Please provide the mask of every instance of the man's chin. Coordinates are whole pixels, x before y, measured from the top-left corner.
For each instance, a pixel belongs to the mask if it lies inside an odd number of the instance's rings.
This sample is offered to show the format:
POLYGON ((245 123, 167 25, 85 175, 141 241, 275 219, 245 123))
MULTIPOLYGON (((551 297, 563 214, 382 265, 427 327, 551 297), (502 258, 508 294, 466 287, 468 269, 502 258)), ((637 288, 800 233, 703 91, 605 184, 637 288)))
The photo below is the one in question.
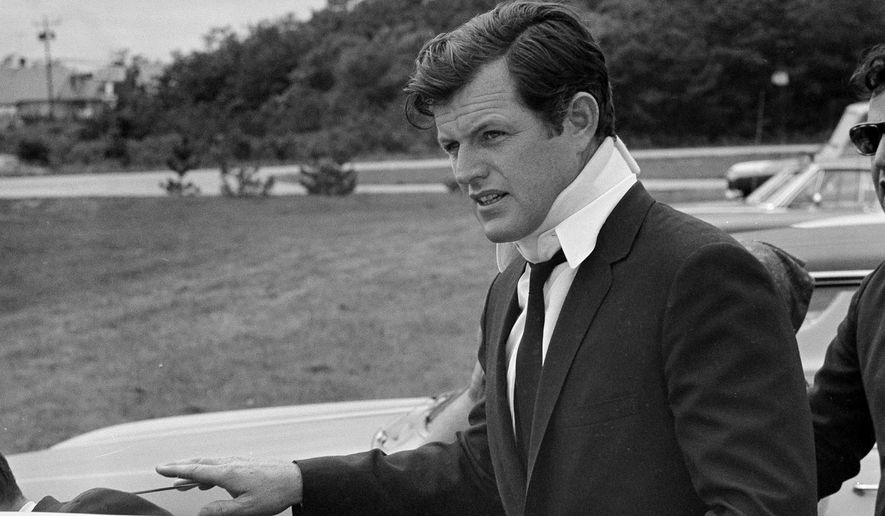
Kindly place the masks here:
POLYGON ((493 243, 505 243, 518 241, 523 235, 511 228, 499 223, 500 221, 480 221, 483 231, 487 239, 493 243))
POLYGON ((536 222, 531 219, 524 217, 508 217, 499 212, 493 215, 489 214, 476 213, 476 217, 481 226, 486 238, 493 243, 504 243, 517 242, 529 235, 541 224, 541 221, 536 222))

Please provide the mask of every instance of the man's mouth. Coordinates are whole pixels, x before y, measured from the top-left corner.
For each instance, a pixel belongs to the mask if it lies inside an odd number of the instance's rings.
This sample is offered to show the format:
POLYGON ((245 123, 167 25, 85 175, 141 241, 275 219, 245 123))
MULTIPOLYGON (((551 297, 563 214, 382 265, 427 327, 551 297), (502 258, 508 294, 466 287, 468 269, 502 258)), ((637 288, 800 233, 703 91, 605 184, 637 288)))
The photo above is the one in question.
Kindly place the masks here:
POLYGON ((504 197, 507 193, 499 192, 488 192, 482 194, 473 196, 474 201, 481 206, 488 206, 497 202, 504 197))

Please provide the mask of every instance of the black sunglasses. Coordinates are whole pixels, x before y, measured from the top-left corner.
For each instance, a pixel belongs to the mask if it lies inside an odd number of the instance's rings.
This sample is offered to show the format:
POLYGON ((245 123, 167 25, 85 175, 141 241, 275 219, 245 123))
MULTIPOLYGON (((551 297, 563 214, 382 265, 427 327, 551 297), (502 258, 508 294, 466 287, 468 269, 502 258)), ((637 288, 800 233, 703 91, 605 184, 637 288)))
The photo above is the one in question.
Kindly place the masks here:
POLYGON ((863 123, 853 126, 849 131, 849 137, 861 155, 874 155, 885 132, 885 122, 877 123, 863 123))

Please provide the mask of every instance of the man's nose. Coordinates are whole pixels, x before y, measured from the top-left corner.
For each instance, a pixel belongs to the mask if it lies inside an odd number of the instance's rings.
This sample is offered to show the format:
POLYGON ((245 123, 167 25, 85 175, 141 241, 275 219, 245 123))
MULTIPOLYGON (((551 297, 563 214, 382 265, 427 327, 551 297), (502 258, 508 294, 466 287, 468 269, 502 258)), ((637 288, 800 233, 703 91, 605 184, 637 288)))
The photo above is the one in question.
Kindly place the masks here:
POLYGON ((467 187, 473 182, 487 175, 487 164, 479 151, 468 146, 462 145, 456 157, 453 162, 453 171, 456 182, 463 187, 467 187))

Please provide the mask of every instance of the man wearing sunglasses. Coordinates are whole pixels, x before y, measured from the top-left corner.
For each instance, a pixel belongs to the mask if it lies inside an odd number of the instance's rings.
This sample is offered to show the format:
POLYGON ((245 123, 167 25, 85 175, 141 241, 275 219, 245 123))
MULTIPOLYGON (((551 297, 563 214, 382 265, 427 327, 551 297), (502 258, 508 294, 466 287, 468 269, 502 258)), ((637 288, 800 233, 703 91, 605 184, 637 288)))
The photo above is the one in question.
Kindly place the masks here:
MULTIPOLYGON (((861 459, 869 453, 875 443, 885 446, 885 262, 864 279, 853 299, 848 312, 829 347, 822 367, 817 374, 810 395, 815 435, 819 499, 838 491, 843 481, 857 475, 861 459)), ((852 78, 852 83, 870 96, 868 122, 857 125, 850 130, 850 138, 861 154, 871 156, 871 174, 880 204, 885 209, 885 76, 885 43, 868 49, 852 78)), ((876 502, 876 515, 885 515, 885 496, 879 495, 876 502)), ((881 476, 878 493, 883 493, 885 476, 881 476)))

